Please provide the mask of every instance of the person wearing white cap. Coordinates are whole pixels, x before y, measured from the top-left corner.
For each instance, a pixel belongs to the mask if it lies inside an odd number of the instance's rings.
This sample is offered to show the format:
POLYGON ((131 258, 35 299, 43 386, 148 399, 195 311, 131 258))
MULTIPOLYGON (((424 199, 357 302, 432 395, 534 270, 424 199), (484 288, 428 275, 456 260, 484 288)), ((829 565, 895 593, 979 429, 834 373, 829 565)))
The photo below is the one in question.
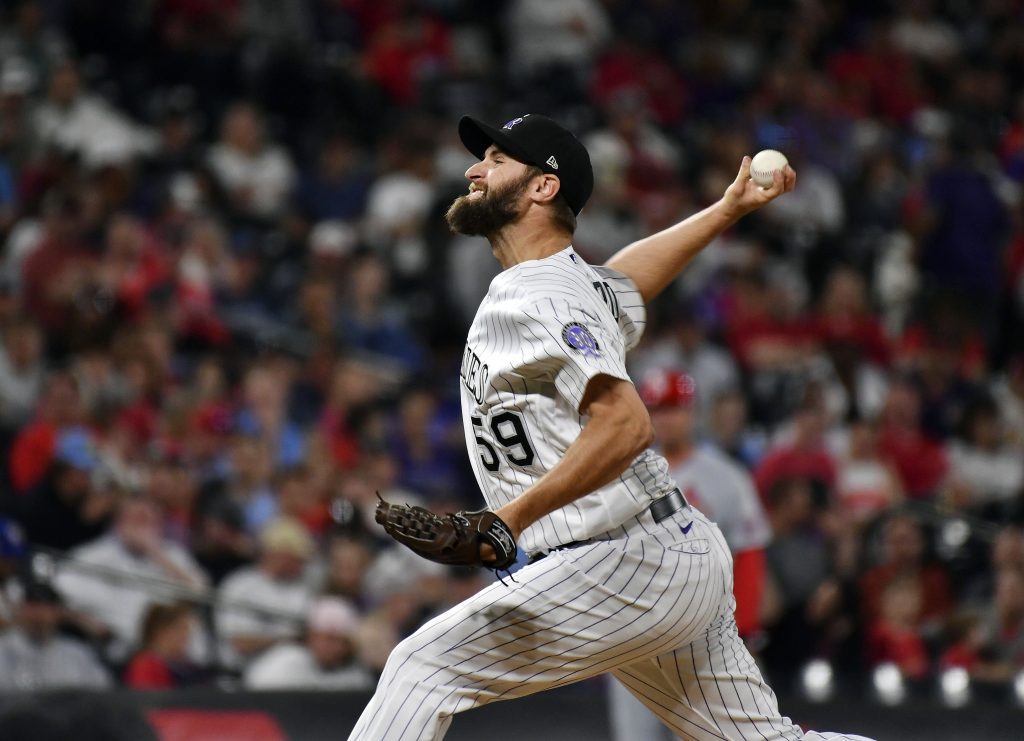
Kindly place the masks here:
POLYGON ((281 517, 268 524, 260 533, 260 556, 256 565, 240 568, 226 578, 220 588, 216 622, 221 645, 222 661, 231 666, 241 666, 278 642, 294 639, 300 634, 303 620, 313 599, 313 593, 305 579, 306 566, 314 553, 315 545, 305 526, 291 518, 281 517))
POLYGON ((252 663, 244 677, 245 688, 256 690, 285 689, 325 690, 370 690, 374 685, 374 679, 370 672, 356 660, 355 637, 360 625, 359 616, 347 601, 337 597, 321 597, 313 606, 308 619, 304 644, 290 643, 279 644, 268 650, 252 663))

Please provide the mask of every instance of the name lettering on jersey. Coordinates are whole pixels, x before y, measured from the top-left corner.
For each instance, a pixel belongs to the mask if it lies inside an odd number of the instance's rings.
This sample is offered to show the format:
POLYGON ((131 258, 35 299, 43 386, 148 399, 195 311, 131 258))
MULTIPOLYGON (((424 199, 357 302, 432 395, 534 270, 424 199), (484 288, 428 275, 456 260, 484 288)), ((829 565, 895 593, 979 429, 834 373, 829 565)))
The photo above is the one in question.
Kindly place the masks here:
POLYGON ((593 286, 610 310, 615 320, 618 321, 620 317, 620 310, 617 295, 608 283, 603 281, 594 281, 593 286))
POLYGON ((595 338, 588 328, 577 322, 571 322, 563 326, 562 335, 563 341, 570 347, 588 358, 597 358, 600 354, 600 350, 599 345, 595 338))
POLYGON ((470 392, 477 404, 481 405, 485 396, 485 389, 489 373, 488 365, 483 362, 468 344, 465 349, 460 371, 460 377, 466 389, 470 392))

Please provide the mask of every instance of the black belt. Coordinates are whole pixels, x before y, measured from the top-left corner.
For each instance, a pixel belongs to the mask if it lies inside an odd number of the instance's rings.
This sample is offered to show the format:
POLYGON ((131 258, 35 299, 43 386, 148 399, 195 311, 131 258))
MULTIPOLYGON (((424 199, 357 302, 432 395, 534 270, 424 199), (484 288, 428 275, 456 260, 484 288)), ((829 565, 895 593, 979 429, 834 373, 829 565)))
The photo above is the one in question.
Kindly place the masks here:
MULTIPOLYGON (((649 510, 655 523, 660 523, 684 507, 689 505, 681 491, 677 488, 667 495, 656 500, 649 506, 649 510)), ((557 546, 547 551, 538 553, 530 557, 528 563, 533 564, 542 559, 552 552, 570 549, 593 542, 585 539, 584 541, 574 541, 557 546)))

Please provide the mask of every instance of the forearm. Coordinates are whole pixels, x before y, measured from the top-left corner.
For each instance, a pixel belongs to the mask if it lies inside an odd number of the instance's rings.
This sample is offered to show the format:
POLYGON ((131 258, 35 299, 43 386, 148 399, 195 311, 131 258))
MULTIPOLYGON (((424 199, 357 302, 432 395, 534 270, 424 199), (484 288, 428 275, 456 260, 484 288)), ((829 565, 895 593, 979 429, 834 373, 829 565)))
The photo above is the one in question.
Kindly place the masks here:
POLYGON ((513 530, 516 535, 540 518, 605 485, 619 476, 651 441, 649 417, 644 416, 592 419, 554 467, 521 495, 496 512, 513 530))
POLYGON ((720 201, 673 226, 626 246, 608 260, 607 266, 622 272, 634 281, 645 302, 649 302, 664 290, 711 241, 734 223, 739 217, 720 201))
POLYGON ((766 555, 764 549, 756 548, 734 554, 734 593, 736 600, 735 618, 740 636, 747 636, 759 630, 762 604, 765 589, 766 569, 766 555))
POLYGON ((775 170, 771 187, 760 187, 750 177, 751 157, 744 157, 736 178, 718 202, 674 226, 627 246, 611 258, 606 265, 625 274, 635 282, 644 300, 649 302, 668 286, 693 258, 717 236, 743 216, 765 205, 778 196, 793 189, 796 184, 796 173, 787 165, 781 170, 775 170))
POLYGON ((168 557, 159 549, 156 549, 149 554, 153 560, 163 571, 166 576, 172 580, 186 587, 197 590, 202 589, 203 583, 187 570, 181 567, 168 557))

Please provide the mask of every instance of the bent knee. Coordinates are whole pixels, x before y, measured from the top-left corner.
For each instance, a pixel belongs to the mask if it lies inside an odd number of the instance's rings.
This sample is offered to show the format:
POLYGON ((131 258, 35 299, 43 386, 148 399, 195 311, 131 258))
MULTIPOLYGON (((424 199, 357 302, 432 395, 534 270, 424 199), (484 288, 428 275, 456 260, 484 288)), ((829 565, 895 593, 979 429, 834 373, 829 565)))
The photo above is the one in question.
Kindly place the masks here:
POLYGON ((421 676, 427 676, 436 671, 447 667, 448 663, 442 656, 444 648, 436 641, 425 641, 415 634, 398 643, 389 656, 384 669, 384 675, 399 674, 404 677, 416 675, 421 676))

